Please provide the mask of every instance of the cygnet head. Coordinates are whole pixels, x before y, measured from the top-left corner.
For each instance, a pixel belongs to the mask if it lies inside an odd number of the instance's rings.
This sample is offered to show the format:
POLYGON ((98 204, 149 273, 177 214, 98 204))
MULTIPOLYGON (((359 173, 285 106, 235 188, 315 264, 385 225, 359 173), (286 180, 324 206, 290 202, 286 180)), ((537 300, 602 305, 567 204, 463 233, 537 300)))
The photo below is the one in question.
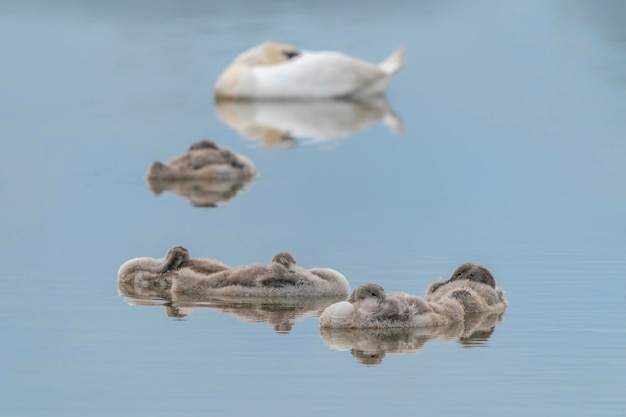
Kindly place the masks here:
POLYGON ((244 164, 239 161, 236 154, 233 152, 227 149, 219 149, 219 155, 228 163, 233 167, 242 169, 244 168, 244 164))
POLYGON ((281 63, 300 55, 299 51, 294 46, 287 44, 282 44, 271 42, 266 42, 262 44, 242 53, 235 59, 234 64, 241 65, 255 66, 256 65, 272 65, 281 63))
POLYGON ((147 175, 148 178, 153 179, 161 178, 171 174, 172 169, 164 163, 157 161, 150 166, 149 171, 147 175))
POLYGON ((219 148, 213 141, 207 140, 203 140, 193 144, 189 149, 189 151, 191 151, 201 149, 212 149, 219 150, 219 148))
POLYGON ((287 268, 289 268, 297 263, 295 259, 290 253, 286 252, 282 252, 277 254, 272 258, 271 262, 280 264, 287 268))
POLYGON ((191 260, 187 249, 181 246, 177 246, 170 249, 167 253, 164 260, 165 264, 163 268, 165 272, 176 269, 184 262, 191 260))
POLYGON ((456 269, 452 274, 448 282, 452 282, 458 280, 464 280, 462 279, 483 283, 495 288, 496 284, 495 279, 488 269, 480 265, 475 264, 471 263, 465 263, 456 269))
POLYGON ((356 288, 349 297, 347 301, 353 303, 359 301, 370 299, 376 300, 380 302, 386 298, 386 294, 383 288, 376 284, 368 284, 356 288))

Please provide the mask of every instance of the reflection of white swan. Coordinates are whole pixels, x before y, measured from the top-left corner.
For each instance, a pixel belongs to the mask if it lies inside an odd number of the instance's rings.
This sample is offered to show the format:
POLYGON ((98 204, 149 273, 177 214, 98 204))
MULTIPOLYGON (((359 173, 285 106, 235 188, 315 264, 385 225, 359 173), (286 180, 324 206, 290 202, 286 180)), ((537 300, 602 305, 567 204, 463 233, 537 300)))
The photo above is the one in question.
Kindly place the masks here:
POLYGON ((394 113, 384 96, 357 101, 351 100, 296 101, 216 101, 215 106, 219 118, 246 137, 259 140, 263 146, 272 146, 276 144, 289 144, 295 138, 307 138, 313 141, 322 141, 344 137, 354 132, 364 130, 371 124, 380 120, 394 132, 399 134, 402 130, 402 120, 394 113))
POLYGON ((233 99, 293 99, 365 97, 384 93, 394 73, 400 69, 403 64, 403 48, 399 49, 379 64, 373 64, 336 52, 301 52, 291 45, 266 42, 240 54, 218 79, 215 86, 215 93, 218 98, 233 99))
POLYGON ((434 340, 451 341, 457 341, 461 344, 468 347, 484 344, 495 330, 495 326, 501 322, 503 313, 479 313, 470 315, 463 321, 440 327, 414 328, 360 329, 343 329, 321 328, 320 333, 323 342, 330 347, 337 350, 348 351, 361 363, 367 365, 379 365, 387 354, 417 353, 429 342, 434 340))

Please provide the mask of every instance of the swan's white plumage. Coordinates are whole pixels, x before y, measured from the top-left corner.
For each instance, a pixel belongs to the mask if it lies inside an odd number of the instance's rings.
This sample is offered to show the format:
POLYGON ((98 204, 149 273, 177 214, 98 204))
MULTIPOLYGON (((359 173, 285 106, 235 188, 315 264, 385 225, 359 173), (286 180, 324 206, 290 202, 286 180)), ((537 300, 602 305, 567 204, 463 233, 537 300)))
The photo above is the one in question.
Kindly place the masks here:
POLYGON ((294 99, 353 98, 380 95, 384 93, 393 75, 403 65, 403 48, 399 49, 378 65, 354 58, 339 52, 322 51, 318 52, 304 52, 293 58, 276 62, 279 55, 276 51, 281 51, 292 46, 266 43, 242 54, 225 70, 216 83, 216 94, 218 98, 252 99, 256 98, 269 99, 294 99))

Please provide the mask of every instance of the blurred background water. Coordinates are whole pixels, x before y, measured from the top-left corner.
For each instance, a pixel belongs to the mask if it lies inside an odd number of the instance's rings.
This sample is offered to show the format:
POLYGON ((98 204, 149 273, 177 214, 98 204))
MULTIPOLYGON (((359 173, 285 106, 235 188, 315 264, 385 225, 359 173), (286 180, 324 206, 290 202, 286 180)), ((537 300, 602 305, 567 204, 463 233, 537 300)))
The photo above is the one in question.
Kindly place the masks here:
MULTIPOLYGON (((318 415, 323 412, 362 414, 625 416, 626 412, 626 218, 626 5, 620 1, 513 0, 506 2, 445 0, 336 2, 328 1, 149 1, 9 0, 0 5, 0 202, 0 288, 3 300, 0 310, 0 416, 87 415, 318 415), (511 303, 501 323, 475 344, 450 336, 403 335, 363 353, 358 347, 328 345, 319 334, 315 306, 281 306, 298 312, 287 327, 249 322, 268 306, 237 316, 229 306, 200 305, 174 319, 170 306, 133 306, 116 292, 116 270, 126 259, 142 256, 159 257, 176 244, 187 247, 192 256, 216 258, 230 265, 266 262, 278 251, 291 251, 301 265, 330 267, 341 271, 355 286, 376 281, 388 290, 422 294, 429 283, 468 260, 489 266, 511 303), (403 132, 397 135, 375 115, 356 130, 321 139, 286 131, 279 144, 249 137, 218 114, 212 100, 212 83, 238 52, 266 40, 288 42, 308 50, 338 50, 371 61, 380 61, 400 45, 407 47, 406 63, 387 92, 389 110, 403 120, 403 132), (253 159, 260 176, 216 208, 195 207, 189 199, 167 191, 155 195, 143 177, 153 160, 170 160, 204 137, 253 159), (413 353, 396 352, 395 341, 413 353)), ((274 119, 289 125, 292 116, 279 109, 274 119)))

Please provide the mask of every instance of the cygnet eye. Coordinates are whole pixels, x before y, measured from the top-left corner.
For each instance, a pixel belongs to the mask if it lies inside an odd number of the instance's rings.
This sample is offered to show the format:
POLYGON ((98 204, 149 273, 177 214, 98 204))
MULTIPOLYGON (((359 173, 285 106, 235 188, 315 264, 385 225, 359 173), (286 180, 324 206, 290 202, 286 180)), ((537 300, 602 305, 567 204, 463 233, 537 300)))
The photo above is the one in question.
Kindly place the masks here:
POLYGON ((376 297, 378 295, 375 293, 371 293, 372 296, 376 297))

